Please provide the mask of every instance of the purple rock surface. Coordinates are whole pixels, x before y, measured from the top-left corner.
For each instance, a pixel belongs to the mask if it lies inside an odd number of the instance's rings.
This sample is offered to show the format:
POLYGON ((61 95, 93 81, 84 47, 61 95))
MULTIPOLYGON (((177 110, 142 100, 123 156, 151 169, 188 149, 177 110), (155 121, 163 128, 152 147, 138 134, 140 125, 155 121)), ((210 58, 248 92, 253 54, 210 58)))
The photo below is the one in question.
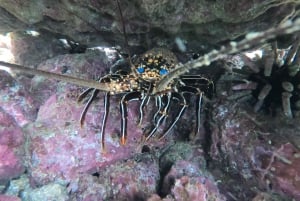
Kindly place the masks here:
POLYGON ((170 188, 171 190, 169 197, 173 197, 174 200, 186 200, 197 201, 195 200, 203 201, 212 200, 217 201, 226 200, 226 198, 220 193, 216 184, 213 177, 209 173, 204 171, 203 169, 199 169, 199 166, 194 164, 187 161, 177 161, 172 167, 168 174, 164 177, 163 188, 170 188))
POLYGON ((163 179, 162 188, 163 194, 165 195, 164 198, 160 198, 157 194, 152 195, 147 201, 182 201, 186 200, 195 201, 207 201, 209 200, 220 201, 227 200, 219 191, 215 181, 213 177, 209 173, 204 171, 203 169, 199 169, 199 164, 188 162, 190 161, 179 160, 172 166, 170 170, 163 179))
POLYGON ((73 200, 82 200, 86 201, 93 200, 123 200, 121 201, 129 200, 144 200, 156 191, 156 187, 160 178, 158 162, 154 156, 148 153, 140 154, 126 160, 121 160, 118 162, 101 169, 95 174, 91 175, 83 174, 78 179, 71 182, 69 186, 70 193, 73 200))
POLYGON ((0 73, 1 78, 0 81, 0 104, 2 109, 12 116, 19 125, 22 126, 29 122, 33 121, 36 117, 37 107, 34 101, 34 97, 31 96, 26 85, 23 85, 22 81, 18 81, 17 79, 12 77, 10 74, 5 71, 1 70, 0 73))
POLYGON ((21 201, 21 199, 15 196, 1 195, 0 193, 0 201, 21 201))
POLYGON ((21 129, 17 124, 14 119, 1 108, 0 109, 0 183, 4 183, 8 181, 13 178, 20 176, 24 172, 24 168, 22 158, 24 155, 24 151, 23 147, 24 139, 23 133, 21 129))
MULTIPOLYGON (((223 168, 231 171, 231 178, 220 187, 229 190, 229 181, 234 179, 238 175, 241 177, 237 180, 245 180, 249 189, 252 186, 258 186, 262 189, 267 189, 274 193, 278 194, 299 200, 300 184, 298 175, 300 175, 299 160, 299 149, 294 145, 287 141, 288 134, 281 136, 276 131, 279 125, 284 126, 283 122, 275 126, 277 120, 282 117, 274 118, 272 124, 262 120, 260 115, 245 109, 245 106, 231 103, 227 103, 215 108, 214 117, 217 123, 212 133, 213 143, 211 147, 211 155, 217 161, 224 165, 223 168), (271 130, 270 127, 276 128, 271 130), (233 114, 231 111, 235 111, 233 114)), ((254 196, 244 191, 239 186, 240 196, 249 197, 254 196)), ((295 135, 300 128, 295 125, 291 134, 295 135)), ((230 185, 240 185, 238 183, 230 185)))

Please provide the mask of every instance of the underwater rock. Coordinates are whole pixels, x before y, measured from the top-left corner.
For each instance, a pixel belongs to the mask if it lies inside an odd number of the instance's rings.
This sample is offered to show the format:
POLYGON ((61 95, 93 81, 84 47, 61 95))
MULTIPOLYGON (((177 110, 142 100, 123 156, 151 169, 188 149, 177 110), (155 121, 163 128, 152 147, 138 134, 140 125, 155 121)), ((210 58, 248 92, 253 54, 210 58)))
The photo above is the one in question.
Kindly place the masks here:
MULTIPOLYGON (((223 103, 218 106, 216 106, 213 112, 214 122, 212 129, 212 144, 210 152, 212 157, 216 160, 220 160, 220 158, 227 159, 230 167, 234 170, 239 172, 245 179, 253 177, 253 173, 252 173, 250 168, 251 164, 251 155, 254 151, 256 146, 259 146, 259 141, 256 135, 252 134, 257 130, 256 122, 250 118, 247 112, 243 108, 236 104, 232 103, 223 103)), ((268 146, 267 141, 265 145, 268 146)))
POLYGON ((156 187, 160 178, 158 163, 157 159, 152 155, 148 153, 142 153, 126 160, 122 160, 116 163, 100 169, 93 174, 87 175, 82 175, 76 180, 72 181, 69 185, 69 189, 72 200, 79 200, 77 201, 86 200, 124 201, 139 200, 144 200, 156 191, 156 187))
POLYGON ((206 201, 211 200, 222 201, 227 199, 220 193, 216 184, 213 177, 207 172, 203 169, 199 169, 198 163, 195 164, 188 161, 179 160, 172 166, 170 170, 164 178, 162 185, 163 195, 166 197, 162 199, 155 194, 150 197, 147 201, 182 201, 186 200, 197 201, 206 201))
MULTIPOLYGON (((130 46, 137 47, 149 48, 149 46, 162 46, 172 47, 175 36, 180 36, 183 40, 188 41, 188 46, 194 46, 201 49, 201 46, 208 44, 215 44, 221 41, 236 38, 250 31, 260 31, 277 25, 289 16, 292 18, 299 14, 295 10, 299 5, 298 1, 280 0, 249 1, 245 0, 239 1, 235 0, 225 1, 220 0, 214 1, 201 0, 185 1, 176 1, 172 0, 162 1, 145 0, 141 1, 136 0, 134 1, 120 1, 130 46)), ((37 31, 42 30, 54 33, 59 38, 67 38, 79 43, 91 46, 117 45, 124 44, 121 21, 116 2, 104 0, 87 2, 85 1, 72 1, 68 0, 60 1, 51 1, 43 0, 38 3, 27 0, 25 1, 13 1, 5 0, 0 2, 0 8, 6 11, 0 17, 0 23, 6 25, 1 27, 1 32, 19 31, 21 30, 32 29, 37 31)))
MULTIPOLYGON (((284 125, 282 122, 273 119, 272 121, 265 116, 254 113, 250 107, 243 104, 230 103, 226 102, 216 107, 213 113, 215 123, 212 132, 212 138, 211 155, 221 166, 224 172, 230 172, 231 175, 239 175, 247 184, 249 190, 251 186, 255 186, 262 190, 268 189, 283 196, 299 199, 300 185, 299 180, 296 176, 300 174, 298 155, 300 154, 297 148, 289 143, 287 138, 275 132, 277 127, 284 125), (269 123, 273 121, 278 124, 269 123), (273 125, 272 129, 269 125, 273 125)), ((232 189, 226 188, 226 182, 219 185, 231 192, 232 189)), ((244 196, 248 197, 246 192, 243 192, 244 196)))
POLYGON ((5 195, 1 195, 0 193, 0 200, 3 201, 21 201, 21 199, 17 197, 13 196, 5 195))
POLYGON ((33 189, 29 191, 24 192, 22 198, 23 196, 22 200, 38 201, 45 200, 65 201, 69 198, 68 197, 67 188, 64 186, 59 184, 53 183, 46 185, 39 188, 33 189))
POLYGON ((12 149, 8 146, 4 145, 0 145, 0 158, 1 156, 0 165, 1 165, 0 172, 0 182, 4 182, 10 180, 8 179, 14 178, 18 176, 24 172, 24 168, 19 157, 15 155, 14 150, 12 149))
POLYGON ((160 160, 160 167, 161 171, 169 170, 172 166, 173 165, 178 161, 184 160, 185 161, 190 161, 190 163, 196 163, 198 168, 203 169, 205 169, 207 164, 206 165, 206 160, 204 154, 204 152, 201 145, 198 144, 194 145, 189 144, 191 143, 185 142, 177 142, 174 144, 164 148, 165 152, 161 155, 160 160))
POLYGON ((159 158, 160 166, 160 171, 163 177, 160 186, 158 190, 159 195, 153 193, 146 201, 169 201, 192 200, 226 200, 226 198, 220 193, 218 188, 212 175, 208 171, 206 161, 205 154, 200 144, 193 144, 185 142, 176 142, 176 143, 167 147, 163 149, 159 158))
POLYGON ((175 163, 174 163, 169 171, 166 175, 163 180, 162 188, 161 190, 163 194, 167 194, 169 193, 171 188, 174 187, 174 180, 180 178, 184 176, 190 177, 194 177, 203 176, 204 174, 203 170, 201 169, 199 169, 199 164, 190 162, 188 161, 180 160, 175 163))
POLYGON ((273 189, 294 198, 294 199, 299 200, 300 198, 300 181, 299 177, 300 173, 300 151, 290 143, 282 144, 282 145, 276 149, 271 151, 263 150, 257 150, 256 155, 260 157, 256 160, 259 169, 260 179, 268 185, 273 189))
POLYGON ((33 122, 36 117, 37 111, 37 107, 27 88, 23 84, 23 83, 14 78, 6 71, 0 70, 0 104, 2 109, 7 113, 11 115, 20 126, 22 126, 29 122, 33 122))
POLYGON ((0 109, 0 133, 1 131, 0 140, 0 144, 3 145, 7 145, 13 147, 17 147, 23 144, 24 140, 24 138, 23 133, 21 129, 17 124, 13 118, 1 108, 0 109))
POLYGON ((27 26, 26 24, 22 22, 6 10, 5 9, 1 7, 0 10, 0 32, 3 33, 12 32, 10 31, 19 30, 21 29, 25 30, 27 26))
POLYGON ((175 201, 182 201, 186 200, 195 201, 208 201, 212 200, 217 201, 225 201, 226 199, 223 195, 219 194, 217 186, 216 187, 215 182, 205 177, 193 177, 183 176, 183 177, 176 179, 175 182, 174 186, 171 191, 171 194, 175 201))
MULTIPOLYGON (((44 61, 38 65, 37 69, 64 75, 76 77, 83 79, 91 79, 95 80, 104 75, 108 72, 110 67, 116 58, 116 52, 111 50, 106 52, 102 50, 90 50, 83 54, 70 54, 60 55, 50 59, 44 61)), ((31 80, 30 87, 32 95, 39 104, 43 104, 49 97, 55 93, 60 93, 72 97, 75 101, 82 90, 83 92, 83 87, 78 86, 64 82, 59 82, 53 79, 48 79, 38 76, 36 76, 31 80)))
MULTIPOLYGON (((19 178, 11 180, 8 186, 5 191, 5 195, 10 196, 15 196, 21 198, 21 200, 28 201, 52 200, 55 200, 60 201, 58 200, 64 201, 68 199, 67 190, 66 184, 61 183, 57 182, 53 182, 46 185, 40 187, 32 188, 30 184, 30 181, 27 174, 22 174, 19 178)), ((0 199, 2 201, 1 198, 0 199)))
POLYGON ((10 179, 19 176, 24 170, 23 164, 21 158, 22 160, 22 147, 24 140, 23 133, 20 127, 16 123, 13 118, 0 108, 0 153, 1 157, 0 162, 1 162, 0 169, 0 179, 1 181, 10 179))
POLYGON ((19 177, 15 179, 10 180, 9 184, 5 190, 5 194, 8 195, 13 196, 17 196, 23 198, 23 195, 25 195, 29 193, 27 192, 31 190, 28 176, 26 175, 28 174, 24 174, 19 177))
POLYGON ((35 67, 42 62, 57 55, 65 54, 69 52, 67 48, 64 48, 63 43, 56 38, 53 34, 47 32, 45 33, 41 33, 30 31, 25 32, 25 31, 16 32, 10 33, 10 50, 14 57, 14 63, 30 67, 35 67))
POLYGON ((17 177, 23 173, 25 169, 24 168, 22 158, 24 154, 23 146, 24 140, 23 133, 21 129, 10 115, 6 113, 0 107, 0 183, 5 182, 13 178, 17 177))
POLYGON ((279 196, 266 192, 258 192, 256 195, 251 201, 282 201, 285 199, 283 199, 279 196))

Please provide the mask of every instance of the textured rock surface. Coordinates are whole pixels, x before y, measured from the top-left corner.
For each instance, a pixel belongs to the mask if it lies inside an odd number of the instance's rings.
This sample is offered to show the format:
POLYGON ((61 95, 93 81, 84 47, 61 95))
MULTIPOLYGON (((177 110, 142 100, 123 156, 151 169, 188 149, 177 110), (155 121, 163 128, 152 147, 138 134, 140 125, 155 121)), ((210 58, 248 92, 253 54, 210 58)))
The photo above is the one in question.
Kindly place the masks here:
POLYGON ((188 161, 193 164, 196 164, 196 167, 200 169, 205 169, 207 164, 205 158, 204 154, 203 149, 200 145, 191 145, 187 143, 182 142, 178 142, 173 145, 170 145, 167 149, 160 157, 160 165, 161 171, 165 171, 167 170, 169 171, 172 166, 178 161, 185 160, 183 161, 188 161))
MULTIPOLYGON (((247 182, 248 189, 258 184, 260 189, 268 189, 275 193, 286 195, 295 199, 299 199, 299 193, 300 191, 298 175, 300 174, 298 155, 299 151, 296 147, 288 142, 288 133, 284 137, 274 131, 279 126, 285 125, 283 123, 275 125, 261 116, 252 112, 241 105, 232 103, 230 104, 223 104, 215 108, 214 115, 215 125, 212 134, 212 139, 211 156, 217 161, 223 163, 223 171, 229 171, 232 178, 226 178, 224 174, 223 179, 224 183, 219 185, 224 188, 230 191, 235 191, 245 198, 250 197, 253 192, 243 189, 243 186, 239 186, 240 179, 247 182), (231 186, 237 186, 230 190, 226 187, 232 182, 231 186), (274 126, 270 130, 270 125, 274 126), (236 178, 239 174, 239 179, 236 178), (235 179, 239 180, 234 182, 235 179), (231 111, 235 111, 233 114, 231 111)), ((296 135, 299 127, 294 125, 292 135, 296 135)))
POLYGON ((65 48, 62 42, 56 39, 54 35, 48 32, 34 33, 27 32, 21 31, 17 31, 9 34, 10 38, 10 50, 14 56, 14 62, 23 65, 31 67, 36 67, 40 63, 45 60, 53 57, 57 55, 64 54, 69 52, 67 48, 65 48))
POLYGON ((34 100, 31 96, 26 85, 24 85, 24 82, 18 80, 5 71, 0 70, 0 75, 1 76, 0 83, 0 104, 2 109, 13 117, 17 123, 22 126, 29 122, 33 121, 36 117, 37 111, 37 106, 34 100))
POLYGON ((13 196, 3 195, 0 194, 0 200, 3 201, 21 201, 21 199, 17 197, 13 196))
MULTIPOLYGON (((60 74, 72 76, 84 79, 96 79, 104 75, 108 72, 111 65, 114 60, 114 52, 111 56, 111 60, 108 59, 107 55, 102 51, 92 50, 84 54, 70 54, 60 55, 53 58, 44 61, 38 65, 38 69, 60 74)), ((47 79, 39 76, 35 76, 31 81, 29 86, 32 94, 39 104, 43 104, 51 95, 56 94, 56 91, 60 95, 75 101, 77 100, 77 96, 85 89, 71 84, 62 82, 58 82, 52 79, 47 79)))
POLYGON ((99 170, 98 174, 90 175, 83 175, 69 184, 69 188, 71 192, 71 196, 72 200, 105 200, 109 201, 118 200, 124 201, 137 200, 144 200, 156 191, 156 187, 160 179, 158 163, 157 159, 152 155, 148 153, 136 155, 135 157, 126 160, 122 160, 119 162, 99 170))
POLYGON ((259 167, 260 171, 261 179, 265 180, 268 185, 272 185, 273 188, 285 194, 290 195, 296 199, 296 200, 300 200, 300 183, 299 179, 300 169, 299 171, 300 161, 299 159, 300 155, 300 151, 291 144, 287 143, 282 145, 277 149, 276 149, 271 152, 260 153, 260 161, 261 163, 259 167))
POLYGON ((4 183, 8 181, 13 178, 17 177, 24 172, 24 168, 22 159, 24 155, 23 145, 24 139, 23 133, 21 129, 17 124, 12 117, 0 108, 0 183, 4 183))
POLYGON ((37 201, 44 200, 48 200, 65 201, 68 199, 67 188, 64 186, 59 184, 55 184, 55 183, 53 184, 49 184, 39 188, 33 189, 31 191, 27 191, 26 194, 24 192, 23 199, 24 200, 37 201))
POLYGON ((19 178, 11 180, 5 192, 5 196, 18 197, 22 199, 20 200, 27 201, 33 201, 48 200, 52 200, 63 201, 68 200, 68 194, 67 196, 68 191, 66 186, 65 184, 57 183, 54 182, 40 187, 34 188, 31 187, 29 179, 26 174, 22 174, 19 178))
POLYGON ((25 197, 28 193, 27 192, 31 190, 30 183, 29 184, 29 179, 25 173, 18 178, 14 179, 9 182, 9 184, 6 189, 5 194, 8 195, 13 196, 17 196, 23 199, 24 199, 24 195, 25 197))
POLYGON ((162 187, 163 194, 165 198, 161 198, 157 195, 152 195, 147 201, 182 201, 186 200, 195 201, 206 201, 210 200, 219 201, 226 200, 226 198, 221 194, 219 192, 213 177, 207 172, 203 169, 199 169, 200 164, 182 160, 177 160, 166 175, 163 180, 162 187))
MULTIPOLYGON (((201 49, 203 44, 214 44, 217 42, 237 37, 250 31, 266 29, 279 23, 294 11, 298 2, 287 0, 283 1, 279 0, 250 1, 244 0, 240 1, 232 0, 225 2, 221 0, 213 1, 204 0, 182 1, 167 0, 163 1, 146 0, 140 1, 130 1, 121 1, 121 8, 123 12, 124 20, 129 36, 129 42, 132 47, 137 46, 149 49, 154 46, 165 46, 169 47, 173 46, 175 37, 179 36, 190 45, 201 49)), ((5 32, 29 29, 38 30, 45 30, 55 34, 59 37, 63 37, 90 46, 104 45, 106 44, 123 46, 124 42, 121 32, 122 28, 116 2, 104 0, 96 1, 85 1, 81 0, 73 1, 68 0, 60 1, 49 1, 45 0, 41 1, 13 1, 5 0, 0 3, 2 11, 0 16, 1 32, 5 32)))

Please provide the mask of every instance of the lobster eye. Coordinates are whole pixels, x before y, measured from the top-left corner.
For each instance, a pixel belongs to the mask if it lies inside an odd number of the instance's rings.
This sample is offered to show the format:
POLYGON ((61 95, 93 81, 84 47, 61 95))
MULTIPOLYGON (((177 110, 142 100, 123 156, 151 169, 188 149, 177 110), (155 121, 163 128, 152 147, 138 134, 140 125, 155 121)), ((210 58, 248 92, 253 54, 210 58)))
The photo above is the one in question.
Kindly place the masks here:
POLYGON ((137 68, 137 72, 141 74, 142 72, 143 74, 145 70, 144 67, 140 66, 137 68))
POLYGON ((164 75, 168 73, 168 70, 166 69, 160 69, 159 73, 161 74, 159 75, 164 75))

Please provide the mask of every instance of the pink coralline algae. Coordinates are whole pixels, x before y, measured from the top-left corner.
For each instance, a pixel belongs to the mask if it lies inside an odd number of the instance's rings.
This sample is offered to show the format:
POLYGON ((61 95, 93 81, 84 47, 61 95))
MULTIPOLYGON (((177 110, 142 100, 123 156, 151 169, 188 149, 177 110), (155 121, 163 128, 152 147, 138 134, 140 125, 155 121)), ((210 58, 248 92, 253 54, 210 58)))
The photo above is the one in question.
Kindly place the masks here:
POLYGON ((226 200, 224 196, 220 194, 215 182, 213 178, 209 173, 199 169, 194 165, 186 161, 179 161, 173 166, 171 170, 164 179, 164 184, 167 185, 167 181, 174 179, 174 185, 171 189, 171 194, 174 200, 178 200, 205 201, 211 200, 218 201, 226 200))
POLYGON ((0 108, 0 182, 5 182, 20 175, 24 172, 24 168, 22 160, 22 156, 24 155, 23 150, 23 141, 24 143, 23 133, 21 129, 14 120, 13 118, 0 108))
POLYGON ((19 81, 11 76, 10 74, 5 71, 1 70, 0 73, 0 104, 3 110, 7 112, 9 114, 13 116, 13 117, 20 126, 22 126, 29 122, 33 121, 36 117, 37 106, 36 105, 33 98, 28 91, 28 88, 27 88, 23 85, 21 81, 19 81))
MULTIPOLYGON (((44 184, 58 178, 69 180, 74 179, 81 173, 86 173, 95 171, 100 167, 108 165, 120 159, 127 158, 135 153, 139 143, 136 139, 140 139, 141 131, 134 129, 134 124, 129 124, 129 133, 128 142, 126 146, 121 146, 117 135, 114 136, 109 134, 116 132, 114 129, 119 129, 119 124, 113 122, 118 122, 118 116, 111 120, 111 117, 107 124, 105 143, 105 150, 103 150, 98 136, 101 119, 101 107, 98 103, 91 107, 87 116, 85 126, 81 129, 78 120, 83 107, 76 104, 75 100, 66 102, 53 95, 46 101, 46 105, 41 107, 39 112, 37 121, 26 128, 26 132, 30 138, 30 153, 31 163, 29 169, 34 181, 38 184, 44 184)), ((113 109, 110 114, 116 114, 113 109)))
POLYGON ((83 201, 104 200, 109 201, 118 200, 123 201, 140 200, 144 200, 156 191, 156 187, 160 179, 158 161, 154 156, 148 153, 144 153, 128 159, 125 161, 121 161, 103 168, 98 172, 92 175, 83 175, 70 183, 69 188, 73 200, 83 201))
POLYGON ((1 195, 0 193, 0 201, 21 201, 21 199, 15 196, 1 195))
POLYGON ((157 195, 153 195, 146 201, 183 201, 187 200, 192 201, 225 201, 226 199, 219 191, 213 177, 207 172, 199 168, 198 164, 194 164, 188 161, 180 160, 175 163, 170 170, 163 180, 162 189, 166 197, 162 199, 157 195))
MULTIPOLYGON (((245 110, 242 105, 232 104, 224 104, 215 108, 215 119, 219 127, 214 127, 213 134, 213 144, 211 148, 212 156, 222 164, 226 164, 223 168, 231 171, 231 175, 240 175, 243 180, 247 181, 248 189, 255 185, 262 189, 272 190, 272 192, 298 200, 300 199, 300 186, 299 149, 277 133, 273 130, 268 129, 270 126, 270 122, 267 126, 258 114, 245 110), (231 111, 235 111, 233 114, 231 111)), ((239 193, 248 198, 251 193, 247 195, 246 191, 239 193)), ((292 134, 294 135, 299 128, 295 126, 292 134)), ((223 188, 230 190, 224 181, 223 188)), ((274 129, 278 127, 272 123, 274 129)), ((285 133, 285 138, 289 135, 285 133)), ((241 190, 241 186, 237 188, 241 190)))
POLYGON ((0 145, 0 155, 1 159, 0 164, 0 181, 4 181, 19 176, 24 170, 24 169, 21 162, 20 164, 20 159, 19 157, 15 155, 14 151, 8 146, 4 145, 0 145))
POLYGON ((282 144, 279 148, 271 152, 260 153, 261 157, 260 159, 261 165, 259 173, 262 180, 273 186, 273 188, 283 193, 290 195, 296 199, 300 201, 300 151, 290 143, 285 143, 287 144, 282 144))

